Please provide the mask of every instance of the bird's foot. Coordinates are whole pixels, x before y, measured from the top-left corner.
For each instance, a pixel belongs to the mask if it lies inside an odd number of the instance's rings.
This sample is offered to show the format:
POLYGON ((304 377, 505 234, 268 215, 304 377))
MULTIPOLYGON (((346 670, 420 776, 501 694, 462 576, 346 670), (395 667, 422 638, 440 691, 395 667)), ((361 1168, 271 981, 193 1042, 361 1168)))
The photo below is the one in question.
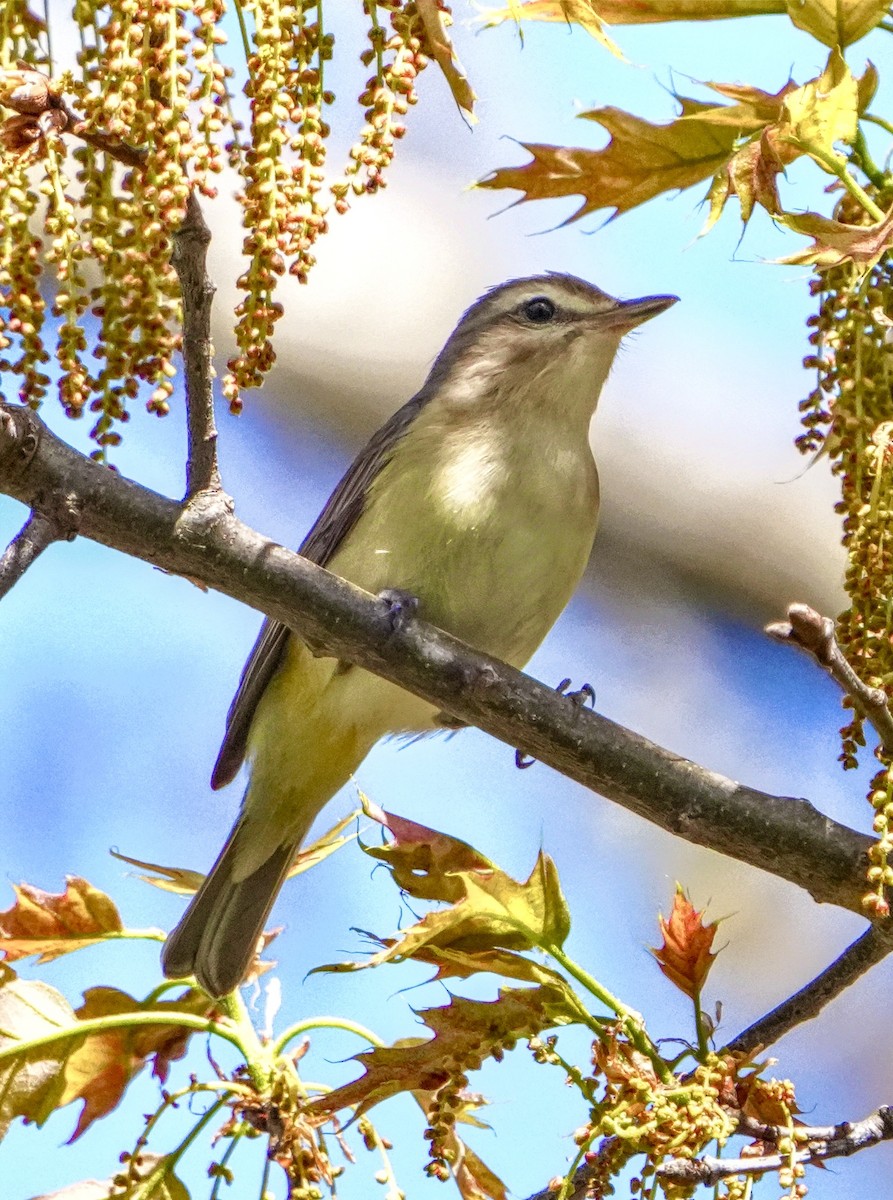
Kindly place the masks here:
MULTIPOLYGON (((589 683, 585 683, 577 690, 569 691, 571 680, 568 676, 556 686, 555 690, 559 695, 563 695, 577 708, 581 708, 590 702, 594 707, 595 699, 595 691, 589 683)), ((527 769, 537 761, 534 757, 527 755, 519 749, 515 750, 515 764, 518 769, 527 769)))
POLYGON ((406 590, 386 588, 379 593, 379 598, 388 606, 388 616, 393 632, 400 632, 416 614, 419 607, 419 598, 406 590))

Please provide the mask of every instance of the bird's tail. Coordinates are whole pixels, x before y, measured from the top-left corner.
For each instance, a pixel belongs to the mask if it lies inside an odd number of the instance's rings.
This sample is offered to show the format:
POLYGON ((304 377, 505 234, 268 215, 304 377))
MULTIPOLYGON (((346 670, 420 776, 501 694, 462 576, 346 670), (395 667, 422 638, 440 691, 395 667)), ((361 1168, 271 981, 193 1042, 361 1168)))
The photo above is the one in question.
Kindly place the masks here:
POLYGON ((165 975, 173 979, 194 975, 200 984, 212 997, 220 997, 232 991, 241 983, 249 968, 266 920, 293 861, 301 839, 290 840, 277 849, 245 878, 236 878, 236 865, 240 860, 240 838, 248 833, 242 821, 237 821, 219 856, 177 926, 167 938, 162 953, 162 967, 165 975))

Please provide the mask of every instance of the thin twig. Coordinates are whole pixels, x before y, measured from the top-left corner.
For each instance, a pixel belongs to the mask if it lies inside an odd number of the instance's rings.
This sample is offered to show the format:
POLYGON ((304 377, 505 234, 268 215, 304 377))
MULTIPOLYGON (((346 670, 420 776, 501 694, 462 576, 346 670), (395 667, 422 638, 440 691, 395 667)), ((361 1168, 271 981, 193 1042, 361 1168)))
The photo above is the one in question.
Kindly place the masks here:
POLYGON ((731 1052, 752 1052, 758 1047, 772 1045, 796 1026, 816 1017, 822 1009, 893 951, 893 932, 886 926, 872 926, 853 943, 827 968, 801 989, 739 1034, 728 1043, 725 1049, 731 1052))
POLYGON ((736 1159, 720 1159, 709 1156, 698 1159, 674 1159, 659 1167, 656 1175, 659 1180, 685 1186, 700 1184, 714 1186, 723 1179, 736 1175, 752 1175, 778 1169, 792 1163, 816 1163, 850 1155, 884 1141, 893 1139, 893 1107, 883 1105, 862 1120, 824 1127, 786 1126, 768 1126, 743 1117, 736 1132, 748 1135, 760 1141, 774 1143, 793 1135, 797 1142, 805 1143, 804 1148, 790 1153, 744 1157, 736 1159))
POLYGON ((846 694, 852 699, 856 711, 871 723, 877 733, 883 749, 893 756, 893 719, 883 690, 869 687, 860 679, 840 649, 835 634, 835 622, 830 618, 822 616, 806 604, 792 604, 788 610, 788 622, 771 623, 764 631, 776 640, 789 642, 808 652, 829 674, 846 694))
POLYGON ((199 493, 221 493, 221 482, 217 457, 217 432, 214 419, 211 326, 211 312, 215 288, 206 270, 206 255, 211 236, 202 214, 195 189, 190 192, 185 218, 174 236, 172 262, 179 279, 183 306, 183 349, 188 430, 186 497, 191 500, 199 493))
POLYGON ((50 544, 63 536, 57 524, 42 514, 32 511, 25 524, 0 557, 0 600, 4 597, 18 581, 35 560, 50 544))

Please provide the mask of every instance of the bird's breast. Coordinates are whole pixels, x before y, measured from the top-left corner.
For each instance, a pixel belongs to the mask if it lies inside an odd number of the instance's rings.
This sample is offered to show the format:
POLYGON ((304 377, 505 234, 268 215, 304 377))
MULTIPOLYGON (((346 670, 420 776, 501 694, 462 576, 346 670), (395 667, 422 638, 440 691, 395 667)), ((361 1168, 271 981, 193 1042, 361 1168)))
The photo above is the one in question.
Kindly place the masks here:
POLYGON ((386 587, 404 589, 420 597, 420 615, 482 650, 519 665, 527 661, 570 598, 585 567, 595 532, 598 504, 597 478, 587 440, 568 436, 534 439, 489 429, 421 430, 409 433, 371 487, 364 512, 330 564, 331 569, 376 594, 386 587))

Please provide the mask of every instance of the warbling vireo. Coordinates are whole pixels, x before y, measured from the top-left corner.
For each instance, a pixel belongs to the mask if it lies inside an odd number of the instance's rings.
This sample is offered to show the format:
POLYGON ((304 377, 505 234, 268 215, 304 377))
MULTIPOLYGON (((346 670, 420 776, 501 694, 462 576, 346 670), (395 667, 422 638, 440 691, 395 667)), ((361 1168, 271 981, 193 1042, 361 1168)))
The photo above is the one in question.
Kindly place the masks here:
MULTIPOLYGON (((568 602, 587 564, 596 528, 599 500, 598 481, 589 441, 589 423, 623 335, 676 302, 672 295, 620 302, 580 278, 553 274, 507 282, 470 306, 441 351, 422 389, 375 433, 336 488, 300 549, 301 554, 372 593, 395 588, 419 597, 419 615, 479 649, 519 667, 526 663, 568 602)), ((286 625, 267 619, 242 673, 211 782, 216 789, 230 782, 247 756, 252 769, 241 812, 216 862, 163 949, 163 968, 168 977, 194 976, 213 997, 230 992, 244 978, 276 895, 315 816, 386 734, 429 731, 437 727, 437 708, 373 674, 330 657, 316 657, 286 625)))

